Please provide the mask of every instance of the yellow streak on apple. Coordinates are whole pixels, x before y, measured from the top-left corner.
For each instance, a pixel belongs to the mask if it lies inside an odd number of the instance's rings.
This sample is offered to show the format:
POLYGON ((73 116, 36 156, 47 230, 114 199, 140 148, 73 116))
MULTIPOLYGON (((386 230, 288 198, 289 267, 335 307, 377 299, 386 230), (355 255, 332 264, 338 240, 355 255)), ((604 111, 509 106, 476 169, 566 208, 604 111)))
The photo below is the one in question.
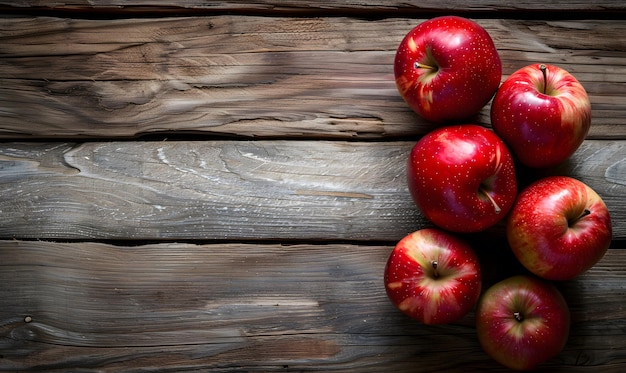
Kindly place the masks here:
POLYGON ((418 47, 413 37, 409 38, 409 39, 407 44, 412 53, 416 51, 418 47))

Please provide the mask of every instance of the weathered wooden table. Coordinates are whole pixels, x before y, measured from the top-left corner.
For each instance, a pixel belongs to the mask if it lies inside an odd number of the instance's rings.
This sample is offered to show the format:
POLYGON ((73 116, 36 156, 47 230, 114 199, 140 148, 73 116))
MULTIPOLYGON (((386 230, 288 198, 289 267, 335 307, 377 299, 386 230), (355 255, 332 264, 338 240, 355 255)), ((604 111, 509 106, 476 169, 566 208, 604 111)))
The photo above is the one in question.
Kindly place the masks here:
MULTIPOLYGON (((504 76, 532 62, 550 62, 571 71, 585 86, 592 102, 593 122, 588 138, 569 163, 531 176, 566 173, 582 180, 598 191, 609 207, 614 221, 614 243, 604 259, 581 278, 559 284, 572 310, 572 330, 565 351, 540 367, 547 372, 626 372, 626 21, 626 5, 618 1, 394 1, 203 1, 131 0, 41 2, 36 0, 0 1, 0 180, 0 371, 125 372, 168 371, 348 371, 353 372, 504 371, 481 350, 475 335, 473 312, 452 325, 427 327, 402 316, 387 300, 382 282, 383 266, 395 242, 410 232, 428 225, 411 201, 405 183, 405 159, 415 140, 434 127, 415 116, 397 94, 391 66, 398 42, 415 24, 436 15, 453 13, 475 19, 491 33, 503 60, 504 76)), ((519 271, 498 226, 486 233, 467 236, 483 261, 486 286, 519 271)), ((476 121, 489 126, 488 106, 476 121)))

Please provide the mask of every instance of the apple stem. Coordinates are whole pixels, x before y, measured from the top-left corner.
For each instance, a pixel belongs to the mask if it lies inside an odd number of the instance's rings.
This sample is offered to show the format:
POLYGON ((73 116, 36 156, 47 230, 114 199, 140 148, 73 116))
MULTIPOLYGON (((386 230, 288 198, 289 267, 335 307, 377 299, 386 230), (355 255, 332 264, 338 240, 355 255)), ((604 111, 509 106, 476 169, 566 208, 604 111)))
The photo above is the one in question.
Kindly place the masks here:
POLYGON ((490 194, 481 187, 480 189, 479 187, 479 192, 486 196, 489 201, 491 202, 494 207, 496 214, 498 214, 501 212, 501 208, 500 207, 496 202, 490 195, 490 194))
POLYGON ((523 321, 524 317, 523 316, 520 312, 514 312, 513 315, 515 319, 519 322, 523 321))
POLYGON ((438 262, 435 260, 431 261, 431 263, 432 266, 434 271, 434 275, 435 277, 439 277, 439 273, 437 269, 438 265, 438 262))
POLYGON ((539 68, 542 72, 543 76, 543 89, 542 93, 545 94, 546 94, 547 86, 547 68, 545 64, 540 64, 539 68))
POLYGON ((435 67, 428 65, 417 62, 415 62, 414 67, 417 68, 421 68, 435 70, 435 67))
POLYGON ((584 210, 581 215, 580 214, 577 218, 568 221, 568 226, 570 226, 570 227, 574 224, 579 220, 586 216, 591 214, 591 211, 588 209, 584 209, 584 210))

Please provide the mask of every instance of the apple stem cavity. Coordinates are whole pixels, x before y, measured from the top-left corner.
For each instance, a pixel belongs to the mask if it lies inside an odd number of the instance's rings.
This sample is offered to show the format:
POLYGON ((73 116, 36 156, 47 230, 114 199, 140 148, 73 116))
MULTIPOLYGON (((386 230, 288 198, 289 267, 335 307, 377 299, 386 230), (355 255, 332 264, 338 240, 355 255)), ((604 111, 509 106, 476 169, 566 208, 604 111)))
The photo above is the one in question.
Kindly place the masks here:
POLYGON ((432 260, 431 263, 433 270, 433 274, 435 278, 438 278, 439 276, 438 266, 438 262, 436 260, 432 260))
POLYGON ((572 226, 578 221, 584 217, 591 214, 591 211, 588 209, 584 209, 584 210, 579 216, 574 219, 572 219, 568 220, 568 226, 570 227, 572 226))
POLYGON ((500 207, 487 191, 481 186, 479 189, 479 193, 483 195, 490 201, 494 208, 496 214, 498 214, 501 212, 501 208, 500 207))
POLYGON ((547 90, 547 68, 545 64, 540 64, 539 68, 541 71, 543 75, 543 88, 542 93, 545 94, 546 94, 547 90))
POLYGON ((521 322, 525 319, 524 318, 523 315, 519 312, 514 312, 513 315, 516 321, 521 322))

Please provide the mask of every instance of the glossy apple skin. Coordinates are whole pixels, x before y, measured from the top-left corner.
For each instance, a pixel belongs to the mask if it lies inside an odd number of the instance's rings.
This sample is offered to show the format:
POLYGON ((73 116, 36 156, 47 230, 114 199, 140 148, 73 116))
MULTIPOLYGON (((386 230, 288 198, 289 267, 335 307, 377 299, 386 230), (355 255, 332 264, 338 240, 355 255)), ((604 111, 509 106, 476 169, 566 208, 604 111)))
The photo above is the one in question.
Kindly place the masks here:
POLYGON ((542 168, 558 165, 571 156, 579 147, 588 133, 591 122, 591 106, 587 93, 579 81, 570 73, 556 66, 546 64, 546 79, 545 81, 539 64, 533 64, 516 71, 507 78, 494 97, 491 108, 491 121, 493 129, 507 144, 519 162, 529 167, 542 168), (547 88, 543 94, 544 81, 547 88))
POLYGON ((519 275, 500 281, 485 291, 478 302, 476 313, 476 327, 479 341, 484 351, 495 360, 511 369, 522 370, 529 370, 550 359, 562 351, 568 339, 570 326, 570 311, 562 294, 550 283, 531 276, 519 275), (515 313, 519 313, 520 321, 516 318, 515 313))
POLYGON ((400 43, 395 56, 394 69, 396 84, 401 95, 409 106, 417 113, 428 121, 437 122, 466 119, 478 113, 493 96, 501 81, 502 73, 502 66, 500 58, 492 39, 485 29, 475 22, 465 18, 453 16, 443 16, 428 20, 418 25, 409 32, 400 43), (416 67, 416 62, 436 68, 432 69, 416 67))
POLYGON ((610 215, 606 205, 597 193, 581 181, 565 176, 551 176, 539 180, 529 186, 520 193, 507 221, 506 232, 510 246, 518 260, 529 270, 539 276, 551 280, 569 280, 588 270, 602 258, 610 245, 612 236, 612 225, 610 215), (587 209, 590 213, 577 220, 587 209), (576 223, 567 223, 576 220, 576 223))
POLYGON ((428 133, 417 142, 411 151, 407 164, 407 183, 413 199, 426 218, 441 228, 455 232, 475 232, 483 230, 495 224, 504 218, 515 201, 517 190, 515 165, 511 154, 502 140, 490 130, 472 123, 438 128, 428 133), (495 201, 500 210, 498 211, 484 193, 480 192, 481 187, 495 201))
POLYGON ((473 250, 467 243, 447 232, 434 228, 425 228, 409 234, 398 242, 388 259, 384 273, 384 281, 387 294, 392 303, 405 314, 428 325, 451 323, 463 317, 475 306, 481 291, 481 274, 479 262, 473 250), (437 276, 433 267, 433 261, 437 262, 437 276))

